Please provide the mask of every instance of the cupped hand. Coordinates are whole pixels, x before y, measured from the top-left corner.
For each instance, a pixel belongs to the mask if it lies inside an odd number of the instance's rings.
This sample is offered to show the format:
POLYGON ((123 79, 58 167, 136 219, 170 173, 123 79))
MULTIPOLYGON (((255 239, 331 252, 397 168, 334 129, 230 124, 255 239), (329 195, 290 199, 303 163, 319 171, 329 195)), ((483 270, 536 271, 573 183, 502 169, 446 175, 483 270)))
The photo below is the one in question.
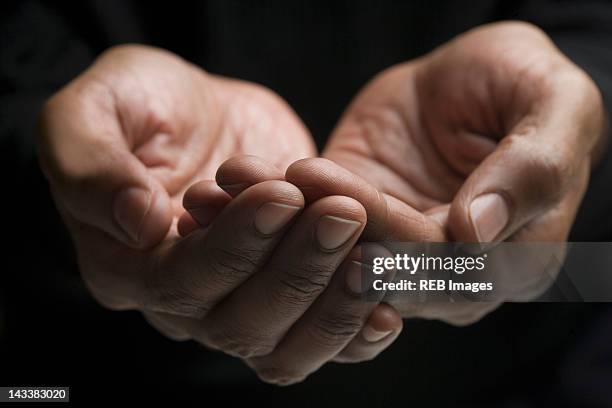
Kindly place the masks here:
POLYGON ((484 26, 467 32, 419 59, 394 66, 378 75, 358 95, 347 110, 332 136, 323 155, 364 178, 381 192, 394 196, 418 210, 426 213, 449 206, 448 228, 454 241, 487 242, 507 240, 554 241, 565 240, 586 186, 595 146, 602 141, 603 109, 599 91, 590 78, 562 54, 541 30, 525 23, 507 22, 484 26))
POLYGON ((363 207, 353 199, 338 196, 322 198, 305 209, 303 196, 297 188, 282 180, 285 168, 298 159, 314 155, 314 147, 304 127, 279 97, 255 85, 213 76, 164 51, 144 47, 124 46, 105 52, 90 69, 57 94, 44 106, 39 143, 41 165, 50 183, 58 207, 73 237, 83 278, 95 297, 109 309, 141 309, 149 322, 167 336, 177 339, 194 339, 207 346, 245 359, 264 380, 284 384, 299 381, 330 359, 352 362, 372 358, 396 338, 402 325, 399 315, 391 307, 359 301, 357 263, 361 251, 354 246, 365 223, 363 207), (223 167, 221 189, 212 180, 224 159, 241 154, 266 156, 271 175, 254 167, 223 167), (189 231, 194 222, 209 224, 214 216, 216 222, 204 231, 189 231), (178 222, 182 198, 193 217, 184 217, 178 222), (239 180, 245 172, 259 182, 250 184, 239 180))
MULTIPOLYGON (((434 223, 439 222, 448 239, 463 242, 538 241, 565 241, 586 188, 591 166, 602 149, 603 108, 599 91, 588 76, 565 57, 542 31, 525 23, 507 22, 488 25, 469 31, 421 58, 391 67, 374 78, 351 103, 331 137, 323 156, 357 175, 381 194, 370 194, 375 200, 361 200, 364 192, 363 182, 347 182, 352 176, 338 177, 343 171, 320 159, 307 159, 292 165, 287 171, 287 180, 302 189, 307 199, 310 192, 347 195, 361 201, 368 213, 369 226, 364 233, 364 239, 405 240, 403 222, 407 217, 419 218, 410 207, 422 214, 422 240, 441 240, 434 223), (378 201, 383 205, 368 206, 378 201)), ((395 304, 406 317, 415 316, 440 319, 463 325, 477 320, 500 303, 481 302, 464 304, 395 304)))
MULTIPOLYGON (((50 99, 42 111, 38 144, 41 167, 49 180, 54 199, 69 229, 76 248, 80 270, 87 285, 100 302, 111 308, 151 310, 188 315, 200 315, 202 300, 189 296, 215 259, 219 275, 236 270, 231 262, 223 261, 240 242, 241 235, 220 231, 213 245, 199 235, 180 240, 174 220, 183 212, 181 202, 184 191, 196 180, 212 179, 219 165, 230 156, 246 153, 264 155, 281 170, 299 158, 311 156, 316 152, 305 128, 286 104, 271 92, 257 85, 210 75, 176 56, 161 50, 140 46, 121 46, 107 51, 87 70, 50 99)), ((235 205, 228 228, 244 229, 243 237, 256 235, 250 228, 257 205, 272 197, 279 204, 298 210, 304 205, 300 190, 279 180, 264 186, 264 191, 254 191, 252 201, 235 205)))

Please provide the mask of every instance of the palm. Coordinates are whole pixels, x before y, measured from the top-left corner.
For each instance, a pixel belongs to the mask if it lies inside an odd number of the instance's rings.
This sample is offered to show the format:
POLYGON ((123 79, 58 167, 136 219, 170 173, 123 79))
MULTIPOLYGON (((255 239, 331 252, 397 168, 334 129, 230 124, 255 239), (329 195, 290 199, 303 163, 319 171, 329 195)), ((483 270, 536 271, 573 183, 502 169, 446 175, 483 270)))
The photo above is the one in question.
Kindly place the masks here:
MULTIPOLYGON (((305 128, 286 104, 271 92, 253 84, 210 75, 169 53, 149 48, 131 46, 115 49, 104 55, 82 76, 72 86, 79 94, 82 114, 77 118, 89 126, 95 124, 97 137, 106 139, 90 143, 83 143, 81 157, 97 157, 97 146, 101 143, 123 143, 137 159, 137 166, 145 169, 150 185, 156 185, 167 191, 172 203, 172 216, 177 217, 183 213, 181 202, 184 191, 197 180, 214 178, 218 166, 229 157, 239 154, 251 154, 266 157, 283 171, 294 160, 315 155, 314 145, 305 128)), ((83 273, 93 276, 98 269, 108 276, 113 269, 119 275, 131 270, 144 270, 177 241, 178 235, 174 221, 162 245, 147 251, 136 250, 115 239, 100 229, 74 219, 68 212, 62 211, 65 219, 74 235, 83 273), (108 259, 125 259, 121 267, 108 267, 108 259)), ((126 171, 132 171, 131 162, 125 163, 126 171)))
POLYGON ((368 85, 353 103, 332 137, 324 152, 324 156, 333 160, 364 178, 382 192, 394 196, 421 211, 425 211, 435 206, 450 202, 466 176, 457 172, 446 158, 442 156, 434 141, 423 127, 419 113, 419 101, 414 82, 414 70, 409 64, 388 71, 368 85))
POLYGON ((202 179, 213 179, 218 166, 229 157, 240 154, 250 154, 265 157, 282 170, 296 160, 314 155, 314 146, 307 131, 290 108, 277 96, 257 85, 205 74, 197 68, 167 53, 157 52, 153 55, 148 51, 142 55, 129 54, 121 63, 115 63, 112 72, 104 70, 104 83, 109 84, 109 94, 113 95, 117 120, 132 151, 147 169, 151 176, 167 190, 175 205, 177 215, 181 212, 180 203, 184 191, 195 181, 202 179))
MULTIPOLYGON (((364 177, 385 193, 396 196, 419 210, 425 211, 437 205, 449 203, 469 175, 487 155, 493 151, 499 138, 504 136, 504 123, 497 110, 513 90, 513 83, 494 78, 500 65, 499 58, 488 58, 485 50, 482 55, 471 55, 466 52, 459 56, 448 55, 425 65, 420 61, 401 64, 386 71, 369 84, 354 101, 332 137, 324 154, 364 177), (494 83, 496 87, 483 89, 483 84, 494 83)), ((521 66, 509 66, 510 70, 520 70, 521 66)))
MULTIPOLYGON (((526 108, 534 98, 546 91, 538 88, 541 62, 548 57, 543 52, 539 33, 529 41, 515 42, 516 33, 483 31, 469 33, 424 58, 393 67, 375 78, 355 99, 331 138, 324 155, 361 176, 383 192, 396 197, 421 211, 448 208, 459 190, 470 175, 509 132, 529 132, 529 113, 526 108), (525 129, 516 127, 518 122, 525 123, 525 129)), ((513 236, 512 240, 564 240, 568 232, 567 223, 559 222, 561 215, 574 205, 577 198, 573 197, 560 204, 560 208, 536 218, 513 236)), ((575 192, 578 199, 584 189, 585 177, 576 178, 575 192)), ((514 163, 498 163, 510 167, 514 163)))

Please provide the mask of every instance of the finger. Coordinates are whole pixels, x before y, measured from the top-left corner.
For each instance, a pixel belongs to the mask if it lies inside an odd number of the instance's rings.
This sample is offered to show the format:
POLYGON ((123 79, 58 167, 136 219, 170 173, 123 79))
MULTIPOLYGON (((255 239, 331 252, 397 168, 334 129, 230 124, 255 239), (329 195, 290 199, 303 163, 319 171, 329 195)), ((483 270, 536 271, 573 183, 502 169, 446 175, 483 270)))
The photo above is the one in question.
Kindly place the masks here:
POLYGON ((557 83, 554 79, 544 96, 527 102, 531 108, 525 117, 516 124, 500 142, 494 152, 484 160, 468 178, 453 201, 449 215, 449 228, 454 238, 459 241, 472 242, 495 242, 504 240, 536 217, 554 207, 568 194, 576 194, 572 189, 573 183, 590 165, 590 152, 601 133, 602 121, 601 112, 590 109, 599 92, 591 86, 585 86, 583 77, 563 76, 563 82, 557 83))
POLYGON ((353 363, 371 360, 373 359, 395 341, 401 332, 403 324, 402 319, 398 311, 390 305, 384 303, 377 306, 369 317, 367 323, 360 332, 332 361, 344 363, 353 363))
POLYGON ((203 343, 243 358, 267 354, 273 350, 284 334, 325 289, 331 278, 358 238, 366 221, 365 211, 359 203, 347 197, 329 196, 315 202, 308 207, 286 234, 269 261, 256 276, 246 282, 221 303, 203 320, 198 339, 203 343))
MULTIPOLYGON (((193 220, 195 220, 200 227, 205 227, 209 225, 227 205, 231 200, 231 196, 224 191, 217 185, 215 181, 209 180, 203 180, 192 185, 185 193, 183 199, 183 206, 187 211, 193 220)), ((185 223, 188 221, 182 221, 185 223)))
POLYGON ((448 223, 448 215, 450 208, 450 204, 442 204, 444 205, 439 205, 431 208, 424 213, 442 226, 446 226, 448 223))
POLYGON ((169 197, 165 190, 147 171, 145 167, 132 152, 117 120, 114 107, 108 100, 94 97, 85 99, 70 86, 49 100, 41 114, 39 148, 41 166, 50 183, 57 202, 73 218, 79 222, 99 228, 119 240, 133 247, 148 248, 158 243, 166 235, 172 220, 172 212, 169 197))
POLYGON ((262 159, 255 156, 236 156, 229 159, 220 166, 216 175, 217 182, 203 181, 194 184, 185 193, 183 205, 188 211, 179 218, 178 227, 181 236, 185 236, 200 227, 206 227, 221 211, 230 200, 252 185, 269 180, 284 180, 284 175, 276 167, 262 159))
POLYGON ((296 187, 283 181, 268 181, 253 186, 231 201, 207 229, 198 231, 166 248, 152 273, 143 274, 142 309, 198 318, 206 314, 214 305, 246 280, 263 265, 293 219, 300 211, 304 204, 302 195, 296 187))
POLYGON ((285 176, 288 181, 301 189, 308 203, 321 197, 334 194, 348 196, 360 202, 366 210, 368 222, 362 238, 373 242, 386 240, 442 242, 446 240, 445 233, 439 223, 390 195, 382 194, 364 180, 331 161, 326 159, 317 158, 299 160, 288 168, 285 176))
POLYGON ((179 218, 177 224, 177 231, 181 237, 185 237, 197 230, 201 228, 200 224, 187 212, 184 212, 179 218))
MULTIPOLYGON (((261 379, 267 382, 285 385, 300 381, 338 354, 361 330, 364 324, 385 293, 379 292, 375 293, 376 297, 371 299, 363 297, 364 288, 363 281, 366 265, 370 265, 374 262, 363 258, 360 247, 356 247, 351 252, 341 267, 334 275, 329 285, 317 300, 291 328, 274 350, 268 355, 247 359, 247 364, 257 372, 261 379)), ((387 257, 391 254, 383 248, 377 251, 387 257)), ((366 251, 370 256, 375 249, 366 251)))
POLYGON ((259 157, 250 155, 242 155, 233 157, 225 161, 218 169, 216 175, 217 184, 232 197, 236 197, 241 192, 250 186, 264 181, 273 180, 284 180, 284 175, 277 167, 265 160, 259 157))

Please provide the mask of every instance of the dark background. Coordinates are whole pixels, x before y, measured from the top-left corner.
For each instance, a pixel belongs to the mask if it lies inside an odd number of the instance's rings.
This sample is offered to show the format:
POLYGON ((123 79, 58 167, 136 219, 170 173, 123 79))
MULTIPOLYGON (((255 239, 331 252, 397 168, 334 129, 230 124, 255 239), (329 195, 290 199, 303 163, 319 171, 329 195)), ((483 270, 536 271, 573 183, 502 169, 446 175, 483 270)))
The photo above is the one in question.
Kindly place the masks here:
MULTIPOLYGON (((202 405, 213 400, 272 404, 283 402, 296 406, 332 403, 361 406, 409 406, 420 401, 436 406, 445 403, 510 407, 553 406, 612 406, 612 307, 605 304, 507 304, 478 323, 462 329, 435 322, 415 320, 406 321, 404 332, 395 344, 374 361, 357 365, 329 364, 300 385, 284 388, 264 385, 237 360, 204 350, 193 343, 175 343, 160 336, 135 312, 109 312, 91 300, 80 281, 70 241, 58 217, 36 163, 33 142, 36 115, 43 101, 91 63, 93 58, 109 46, 133 41, 164 47, 215 73, 251 80, 272 88, 288 101, 310 129, 320 148, 347 103, 364 83, 383 68, 419 56, 471 27, 499 19, 516 18, 532 21, 545 29, 568 55, 594 77, 609 104, 612 93, 612 3, 607 1, 430 1, 378 2, 352 1, 323 2, 269 1, 146 2, 101 0, 73 2, 26 1, 2 3, 0 13, 0 169, 4 221, 0 275, 0 385, 69 385, 73 401, 113 401, 120 397, 135 401, 178 400, 202 405)), ((606 159, 596 171, 570 239, 577 241, 610 241, 612 234, 612 160, 606 159)))

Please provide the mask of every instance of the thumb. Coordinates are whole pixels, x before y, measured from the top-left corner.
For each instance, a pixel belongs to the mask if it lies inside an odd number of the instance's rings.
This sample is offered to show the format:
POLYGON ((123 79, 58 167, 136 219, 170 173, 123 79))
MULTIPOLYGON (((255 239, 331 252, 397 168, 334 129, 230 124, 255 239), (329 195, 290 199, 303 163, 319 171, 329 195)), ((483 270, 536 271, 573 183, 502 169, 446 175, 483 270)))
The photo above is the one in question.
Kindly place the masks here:
MULTIPOLYGON (((449 229, 453 239, 463 242, 494 242, 503 241, 531 220, 557 204, 565 194, 579 168, 586 160, 577 159, 569 148, 565 148, 560 144, 553 146, 546 143, 547 137, 536 137, 532 134, 510 135, 501 140, 496 150, 481 163, 468 178, 453 200, 449 214, 449 229)), ((537 131, 531 128, 528 133, 537 131)))
POLYGON ((171 203, 166 190, 150 175, 141 161, 133 154, 121 131, 121 127, 110 112, 107 116, 99 111, 89 112, 86 104, 60 93, 49 101, 41 113, 38 146, 41 167, 49 181, 56 202, 63 212, 78 222, 97 227, 125 244, 137 248, 148 248, 160 242, 166 234, 172 221, 171 203))

